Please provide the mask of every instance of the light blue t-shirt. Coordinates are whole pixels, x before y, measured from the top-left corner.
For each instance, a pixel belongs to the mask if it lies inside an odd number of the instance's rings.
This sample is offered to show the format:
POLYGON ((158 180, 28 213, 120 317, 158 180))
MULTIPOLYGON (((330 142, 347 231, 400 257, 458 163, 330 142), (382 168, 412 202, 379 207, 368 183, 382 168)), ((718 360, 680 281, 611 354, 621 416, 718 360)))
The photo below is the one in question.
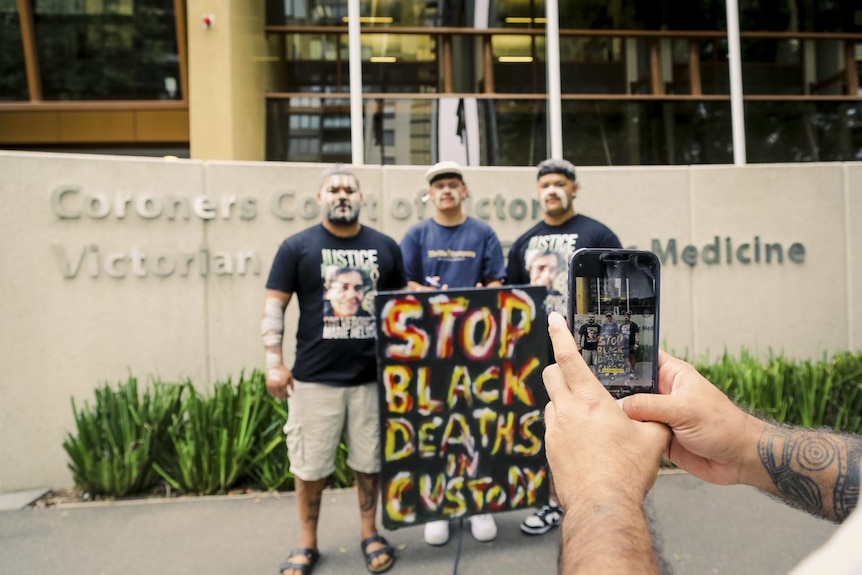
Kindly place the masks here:
POLYGON ((501 243, 493 229, 487 224, 469 216, 464 223, 456 226, 442 226, 430 218, 417 223, 408 230, 400 244, 404 262, 407 279, 427 286, 426 277, 439 276, 441 285, 445 284, 452 288, 475 287, 477 283, 505 279, 506 271, 501 243))

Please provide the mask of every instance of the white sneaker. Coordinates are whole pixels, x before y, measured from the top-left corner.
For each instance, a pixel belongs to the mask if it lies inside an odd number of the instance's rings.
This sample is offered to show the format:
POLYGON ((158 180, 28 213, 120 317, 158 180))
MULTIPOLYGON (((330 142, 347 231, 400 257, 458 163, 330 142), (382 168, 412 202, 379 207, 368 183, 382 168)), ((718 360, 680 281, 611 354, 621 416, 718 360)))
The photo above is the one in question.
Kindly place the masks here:
POLYGON ((425 523, 424 530, 424 539, 427 545, 440 546, 447 544, 449 537, 449 520, 438 520, 425 523))
POLYGON ((472 536, 478 541, 483 542, 493 541, 497 535, 497 527, 494 519, 491 514, 482 514, 478 515, 474 515, 470 519, 472 536))

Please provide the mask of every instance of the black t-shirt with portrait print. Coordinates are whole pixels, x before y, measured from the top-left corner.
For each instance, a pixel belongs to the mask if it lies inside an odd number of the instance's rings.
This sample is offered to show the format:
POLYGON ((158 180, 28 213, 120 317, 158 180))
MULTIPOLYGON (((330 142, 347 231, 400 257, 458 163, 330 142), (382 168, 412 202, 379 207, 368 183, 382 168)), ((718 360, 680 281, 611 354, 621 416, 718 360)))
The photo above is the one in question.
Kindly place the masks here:
POLYGON ((301 381, 338 386, 349 386, 375 381, 377 377, 373 299, 375 291, 403 289, 406 284, 404 268, 398 244, 390 237, 364 225, 356 236, 344 238, 333 235, 321 223, 285 239, 275 256, 266 288, 296 295, 300 312, 296 335, 296 357, 292 370, 294 378, 301 381), (336 278, 340 272, 350 273, 352 284, 344 284, 353 291, 345 296, 361 297, 361 305, 348 317, 337 316, 331 299, 343 294, 343 286, 333 286, 327 291, 324 284, 326 279, 336 278), (359 287, 359 278, 365 283, 359 287))
POLYGON ((557 253, 561 264, 557 272, 557 276, 553 284, 554 288, 546 301, 546 312, 556 311, 567 318, 568 264, 572 254, 577 248, 621 248, 621 242, 614 232, 600 222, 582 214, 577 214, 561 225, 553 226, 541 221, 519 237, 512 245, 508 253, 507 281, 508 285, 524 285, 530 283, 530 276, 526 266, 531 251, 557 253))
POLYGON ((598 339, 600 327, 599 323, 595 322, 591 324, 589 322, 585 322, 579 329, 579 334, 578 343, 583 342, 583 350, 597 350, 598 346, 598 339))
MULTIPOLYGON (((555 310, 564 317, 568 317, 568 263, 576 248, 621 248, 620 240, 610 228, 598 221, 582 214, 578 214, 559 225, 550 225, 542 220, 515 240, 508 253, 507 280, 508 285, 524 285, 530 283, 530 275, 527 269, 527 262, 533 252, 541 253, 552 252, 556 253, 560 264, 551 289, 545 299, 545 307, 547 314, 555 310)), ((548 345, 548 363, 554 363, 553 345, 548 345)), ((589 349, 597 349, 597 344, 591 342, 589 349)))
POLYGON ((638 334, 640 330, 639 326, 635 323, 630 321, 629 323, 620 323, 620 330, 627 340, 630 354, 635 354, 635 346, 637 343, 637 339, 636 334, 638 334))

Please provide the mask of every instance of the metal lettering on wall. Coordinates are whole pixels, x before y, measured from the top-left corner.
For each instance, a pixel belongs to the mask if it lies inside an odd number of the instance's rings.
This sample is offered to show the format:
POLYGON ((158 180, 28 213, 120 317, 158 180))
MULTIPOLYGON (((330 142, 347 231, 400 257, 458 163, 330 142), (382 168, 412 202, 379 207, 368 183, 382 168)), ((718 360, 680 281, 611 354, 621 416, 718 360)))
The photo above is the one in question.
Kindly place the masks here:
POLYGON ((688 266, 694 267, 700 262, 707 265, 725 264, 729 265, 738 264, 744 265, 759 264, 784 264, 785 254, 789 262, 800 264, 805 262, 806 250, 804 244, 797 242, 791 243, 787 248, 781 243, 763 241, 758 235, 749 240, 740 240, 728 237, 714 236, 713 241, 700 247, 691 244, 678 249, 677 239, 668 239, 663 243, 657 239, 652 240, 651 250, 658 255, 662 265, 672 264, 677 265, 680 260, 688 266))
MULTIPOLYGON (((199 276, 260 276, 261 262, 258 252, 249 248, 232 251, 216 251, 203 244, 195 248, 169 252, 149 250, 136 245, 124 250, 103 249, 96 242, 78 246, 52 245, 63 276, 70 280, 84 274, 94 279, 102 276, 119 279, 130 277, 142 278, 152 276, 161 278, 199 276)), ((121 222, 134 215, 143 220, 187 221, 193 218, 204 221, 237 219, 254 220, 257 216, 257 198, 249 196, 224 195, 216 200, 206 196, 187 197, 167 195, 135 194, 128 192, 117 193, 112 197, 99 193, 86 193, 76 186, 58 187, 51 195, 49 204, 53 213, 59 220, 103 220, 111 218, 121 222)))
MULTIPOLYGON (((94 279, 101 276, 113 278, 138 277, 241 276, 261 274, 261 258, 256 250, 215 251, 205 245, 173 252, 156 252, 137 246, 124 250, 107 250, 94 243, 75 246, 52 245, 64 278, 72 279, 84 274, 94 279)), ((202 195, 193 197, 118 192, 112 196, 101 193, 87 193, 78 186, 68 185, 55 188, 50 197, 51 212, 60 220, 97 221, 111 219, 122 221, 135 216, 143 220, 176 222, 196 219, 206 222, 221 220, 256 220, 260 204, 257 197, 229 194, 214 198, 202 195)), ((793 242, 788 245, 756 237, 743 239, 715 236, 713 241, 703 245, 684 244, 676 239, 652 239, 650 249, 658 255, 663 265, 766 265, 803 264, 807 251, 802 243, 793 242)), ((465 203, 466 212, 482 220, 538 220, 542 218, 541 206, 536 198, 531 201, 497 195, 465 203)), ((320 219, 316 195, 287 189, 274 192, 268 205, 271 216, 287 222, 297 221, 307 226, 320 219)), ((427 189, 418 189, 414 198, 396 198, 389 203, 387 216, 398 221, 419 220, 431 214, 424 199, 427 189)), ((373 223, 381 219, 379 199, 368 196, 363 207, 363 217, 373 223)))

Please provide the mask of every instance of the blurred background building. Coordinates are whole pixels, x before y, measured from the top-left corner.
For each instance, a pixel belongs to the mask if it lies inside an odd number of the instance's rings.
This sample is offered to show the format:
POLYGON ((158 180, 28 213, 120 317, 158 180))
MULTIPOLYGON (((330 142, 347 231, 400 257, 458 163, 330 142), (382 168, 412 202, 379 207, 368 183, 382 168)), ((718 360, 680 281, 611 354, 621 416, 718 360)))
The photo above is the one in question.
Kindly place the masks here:
MULTIPOLYGON (((0 148, 187 157, 205 159, 316 162, 352 161, 347 0, 0 0, 0 148)), ((363 146, 361 157, 366 164, 418 165, 450 158, 474 166, 531 166, 551 154, 549 142, 546 8, 544 0, 363 0, 359 2, 363 146)), ((560 99, 563 155, 580 165, 714 164, 734 162, 726 0, 570 0, 559 3, 560 99)), ((858 0, 738 0, 740 57, 747 162, 853 161, 862 159, 862 101, 859 64, 862 59, 862 3, 858 0)))

